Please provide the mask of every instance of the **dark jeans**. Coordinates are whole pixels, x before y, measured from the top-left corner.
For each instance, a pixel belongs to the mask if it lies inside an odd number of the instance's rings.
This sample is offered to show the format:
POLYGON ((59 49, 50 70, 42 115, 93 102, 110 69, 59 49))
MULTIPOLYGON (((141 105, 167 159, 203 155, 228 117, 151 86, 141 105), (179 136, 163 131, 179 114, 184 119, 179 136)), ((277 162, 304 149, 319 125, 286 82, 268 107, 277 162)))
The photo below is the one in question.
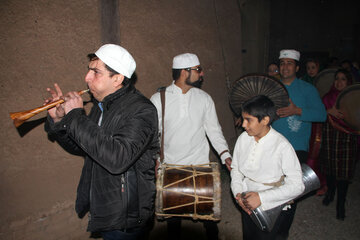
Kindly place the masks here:
POLYGON ((287 239, 289 234, 289 230, 293 221, 296 209, 296 203, 291 205, 291 209, 281 211, 280 215, 277 219, 271 232, 262 231, 253 221, 248 214, 241 209, 242 218, 243 240, 283 240, 287 239))
MULTIPOLYGON (((167 225, 168 239, 171 240, 177 240, 181 239, 181 218, 175 217, 173 217, 166 220, 167 221, 167 225)), ((217 240, 218 238, 218 229, 217 222, 211 221, 203 221, 203 224, 206 231, 207 239, 212 240, 217 240)))
POLYGON ((104 240, 140 240, 147 239, 147 232, 145 228, 137 228, 139 229, 124 230, 126 231, 115 230, 103 232, 101 232, 101 234, 104 240))

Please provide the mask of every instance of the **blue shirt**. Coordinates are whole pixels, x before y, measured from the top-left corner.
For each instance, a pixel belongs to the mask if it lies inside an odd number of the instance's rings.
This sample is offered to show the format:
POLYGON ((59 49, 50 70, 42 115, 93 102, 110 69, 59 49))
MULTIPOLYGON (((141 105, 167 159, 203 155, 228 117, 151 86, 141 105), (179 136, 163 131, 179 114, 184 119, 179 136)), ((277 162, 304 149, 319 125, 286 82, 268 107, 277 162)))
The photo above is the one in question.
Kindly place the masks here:
POLYGON ((272 124, 272 127, 286 137, 292 145, 295 150, 299 150, 308 151, 309 145, 309 141, 311 133, 311 122, 325 122, 327 114, 325 107, 322 102, 318 92, 316 88, 312 85, 302 80, 297 78, 289 85, 285 85, 288 92, 290 98, 294 104, 303 110, 301 116, 297 115, 294 115, 282 118, 279 119, 272 124))

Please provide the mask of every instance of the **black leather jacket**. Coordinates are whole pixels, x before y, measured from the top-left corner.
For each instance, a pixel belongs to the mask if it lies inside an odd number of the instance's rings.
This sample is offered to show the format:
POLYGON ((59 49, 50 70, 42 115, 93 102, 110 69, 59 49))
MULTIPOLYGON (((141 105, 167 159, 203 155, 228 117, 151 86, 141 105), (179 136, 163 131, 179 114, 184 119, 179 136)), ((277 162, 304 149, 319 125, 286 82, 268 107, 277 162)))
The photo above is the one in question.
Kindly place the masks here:
POLYGON ((105 231, 117 229, 128 229, 136 227, 142 227, 153 214, 155 193, 155 176, 154 172, 156 156, 159 147, 158 138, 158 121, 156 109, 150 101, 131 85, 122 88, 106 97, 102 103, 103 113, 101 127, 97 126, 101 111, 96 100, 88 117, 83 109, 73 109, 59 122, 54 124, 49 117, 45 128, 49 134, 49 138, 54 138, 64 149, 73 154, 86 156, 77 192, 76 211, 81 219, 90 210, 90 215, 88 231, 105 231))

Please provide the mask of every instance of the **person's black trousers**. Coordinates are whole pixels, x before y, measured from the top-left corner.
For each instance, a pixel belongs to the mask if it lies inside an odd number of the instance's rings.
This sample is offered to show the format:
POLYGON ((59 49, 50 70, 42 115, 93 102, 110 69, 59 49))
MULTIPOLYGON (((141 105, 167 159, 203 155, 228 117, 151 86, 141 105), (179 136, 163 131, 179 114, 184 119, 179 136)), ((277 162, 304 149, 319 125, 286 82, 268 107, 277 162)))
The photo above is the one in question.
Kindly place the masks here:
POLYGON ((296 203, 291 204, 291 209, 281 211, 280 215, 277 219, 271 232, 263 231, 257 226, 246 212, 241 209, 242 219, 243 240, 283 240, 287 239, 289 234, 289 230, 293 221, 296 209, 296 203))

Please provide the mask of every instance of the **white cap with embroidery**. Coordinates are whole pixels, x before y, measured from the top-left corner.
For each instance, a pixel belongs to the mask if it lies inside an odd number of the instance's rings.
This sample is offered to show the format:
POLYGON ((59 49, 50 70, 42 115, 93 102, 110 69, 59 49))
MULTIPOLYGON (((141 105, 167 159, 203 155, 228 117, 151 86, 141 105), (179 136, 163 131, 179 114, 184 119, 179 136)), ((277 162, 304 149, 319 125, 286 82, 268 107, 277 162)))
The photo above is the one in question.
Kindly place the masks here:
POLYGON ((286 50, 281 50, 280 53, 279 59, 286 58, 295 59, 293 60, 299 61, 300 59, 300 52, 299 52, 295 50, 289 49, 284 49, 286 50))
POLYGON ((194 54, 189 53, 186 53, 175 56, 173 59, 173 64, 172 68, 175 69, 182 69, 189 68, 200 65, 200 63, 198 57, 194 54))
POLYGON ((95 55, 107 65, 114 70, 130 79, 132 75, 136 68, 136 62, 128 51, 122 47, 118 45, 112 44, 106 44, 102 46, 95 52, 95 55))

